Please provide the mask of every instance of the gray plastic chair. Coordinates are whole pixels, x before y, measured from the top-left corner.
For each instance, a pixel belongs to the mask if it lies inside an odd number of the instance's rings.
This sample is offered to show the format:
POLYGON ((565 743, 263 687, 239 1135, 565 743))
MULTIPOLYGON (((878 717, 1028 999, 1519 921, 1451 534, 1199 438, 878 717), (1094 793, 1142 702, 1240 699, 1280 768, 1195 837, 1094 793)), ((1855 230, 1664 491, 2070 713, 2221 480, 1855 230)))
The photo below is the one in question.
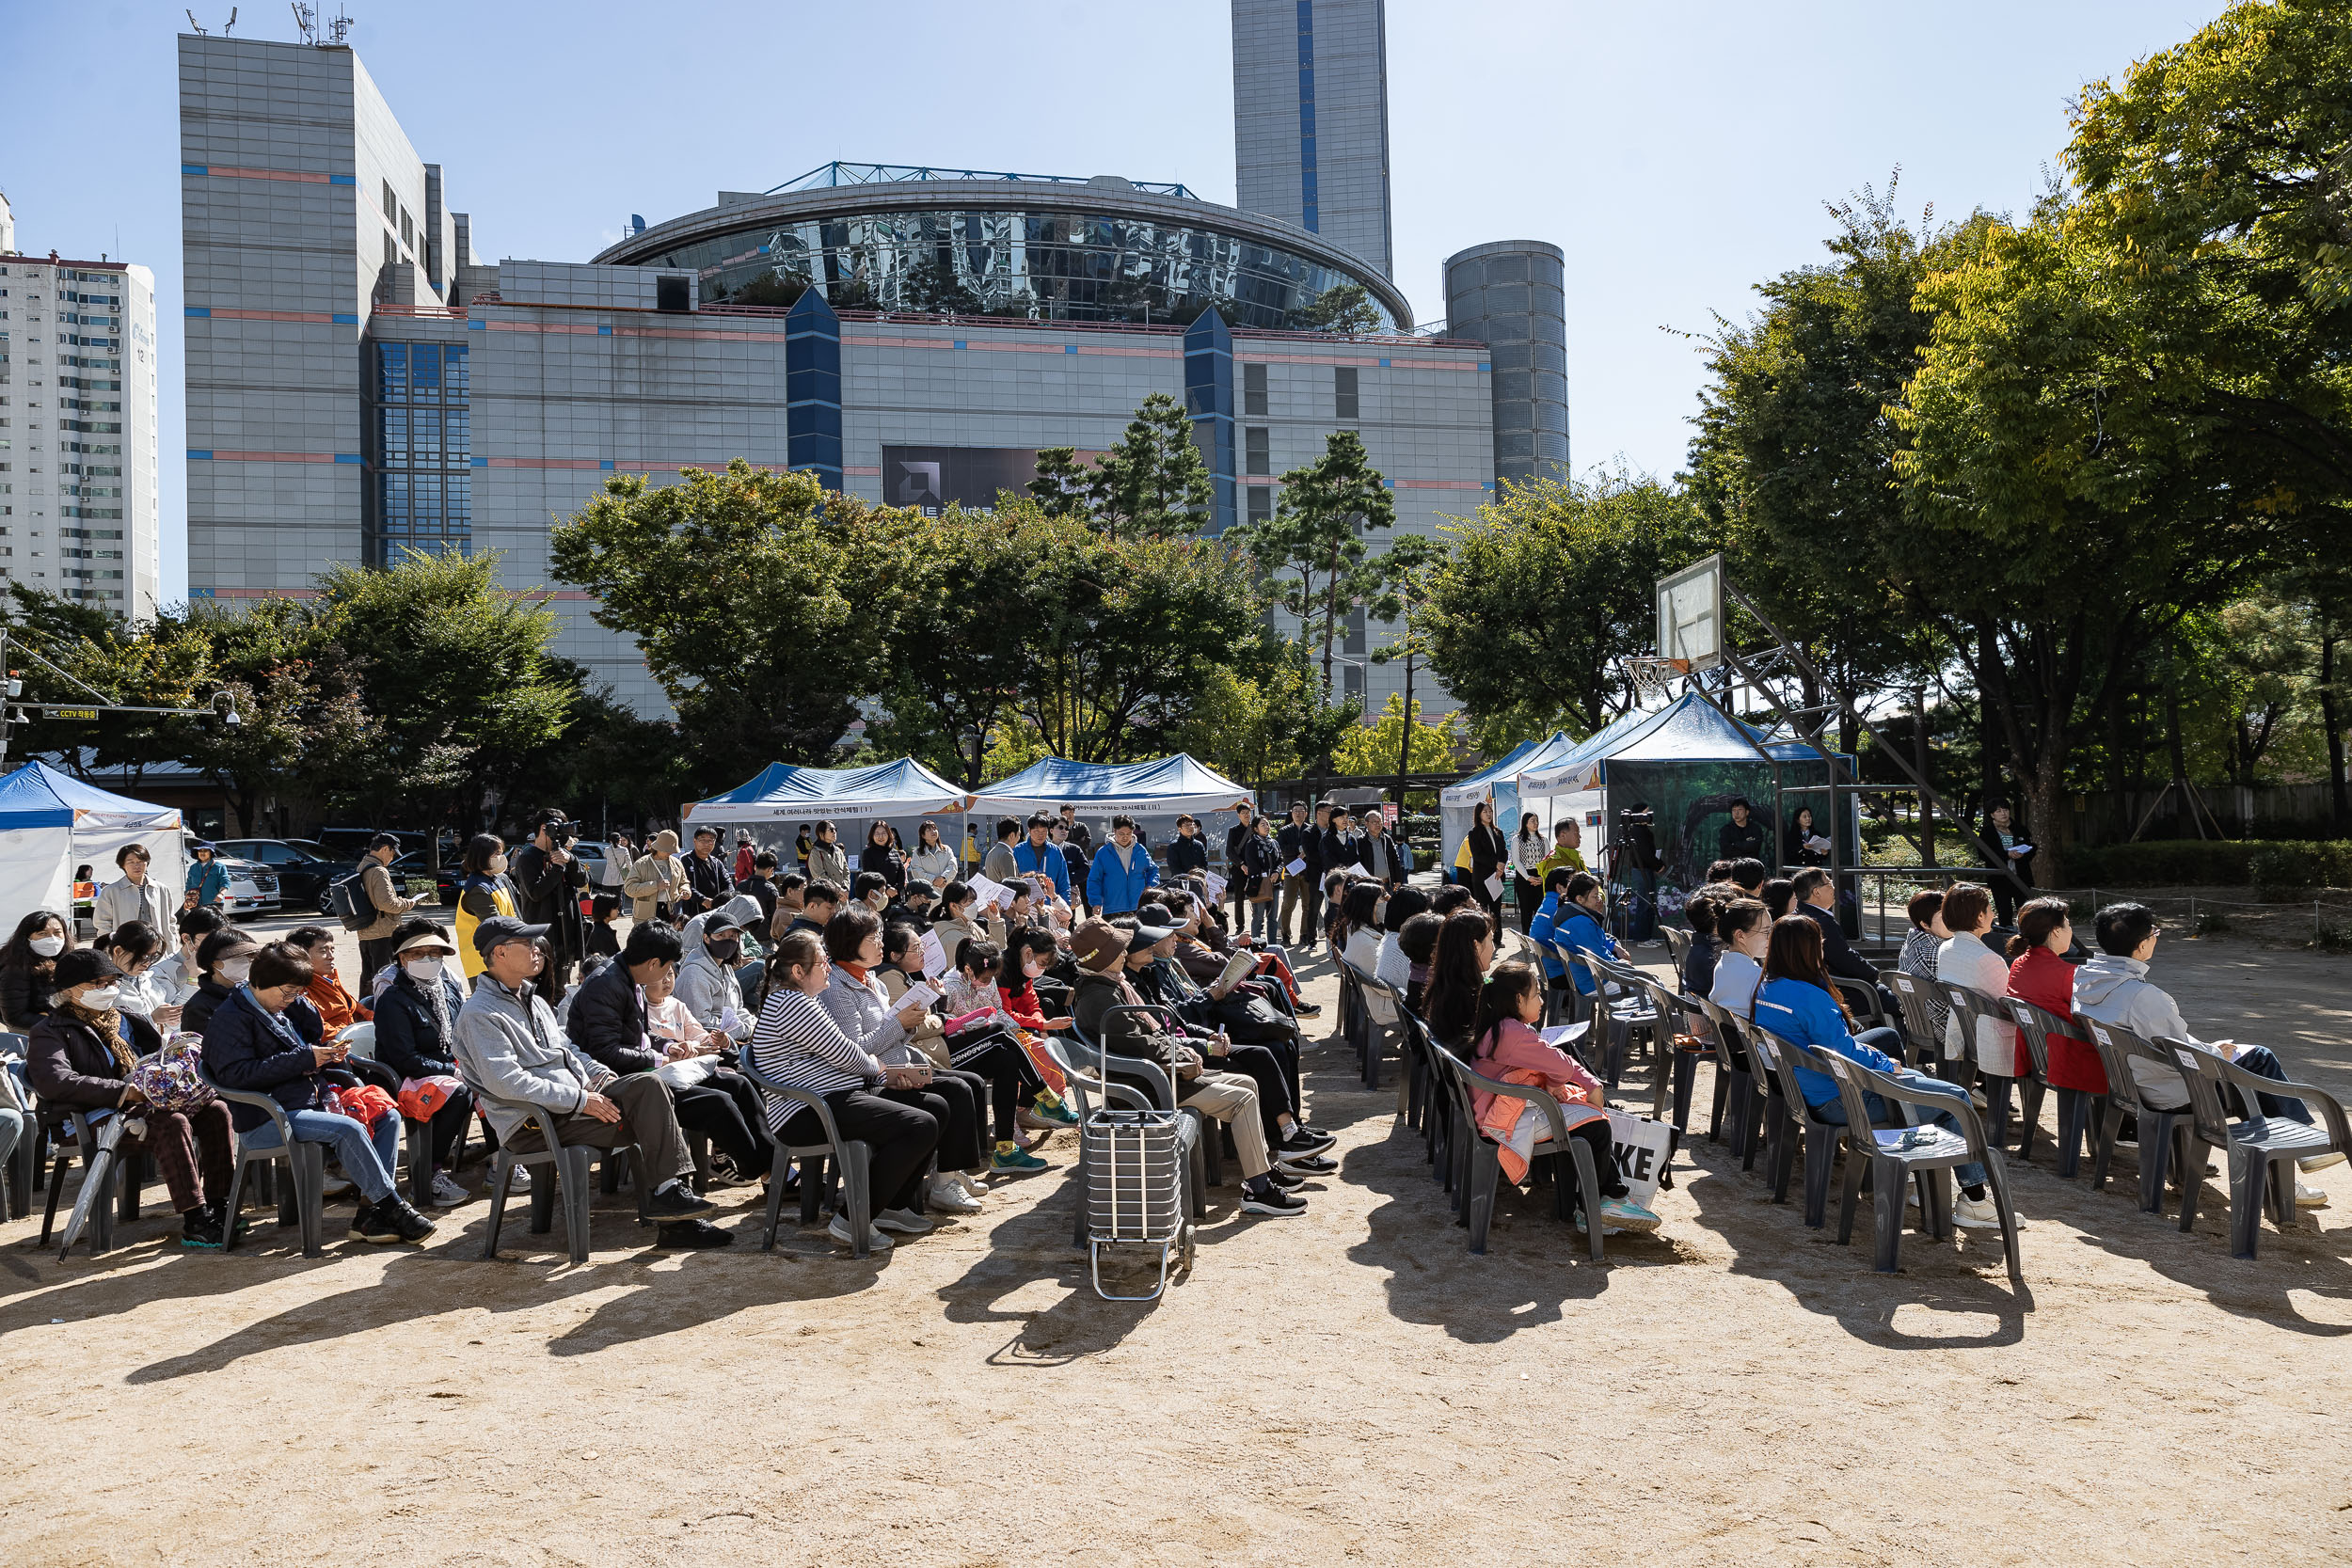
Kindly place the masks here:
MULTIPOLYGON (((546 1234, 552 1230, 554 1211, 559 1196, 563 1206, 569 1260, 577 1264, 588 1261, 594 1167, 601 1155, 607 1170, 614 1170, 622 1159, 630 1160, 640 1225, 654 1224, 648 1206, 650 1182, 645 1179, 642 1154, 634 1144, 617 1145, 609 1149, 580 1144, 564 1145, 559 1139, 556 1116, 543 1106, 524 1105, 546 1148, 527 1153, 516 1153, 505 1139, 493 1156, 489 1215, 482 1259, 495 1260, 514 1169, 537 1165, 555 1177, 559 1186, 535 1177, 529 1196, 531 1235, 546 1234)), ((477 1103, 486 1102, 477 1087, 477 1103)))
POLYGON ((2020 1160, 2028 1160, 2038 1127, 2039 1090, 2045 1087, 2056 1093, 2058 1127, 2058 1175, 2070 1179, 2077 1175, 2083 1136, 2095 1118, 2103 1122, 2106 1109, 2104 1098, 2084 1090, 2049 1085, 2049 1041, 2052 1035, 2079 1039, 2067 1020, 2013 995, 2003 1000, 2026 1044, 2035 1069, 2036 1088, 2028 1093, 2029 1109, 2018 1150, 2020 1160))
POLYGON ((838 1180, 841 1212, 851 1228, 851 1255, 861 1259, 870 1256, 871 1195, 870 1173, 871 1145, 864 1140, 844 1140, 825 1099, 812 1090, 780 1084, 754 1066, 749 1048, 739 1053, 739 1069, 763 1099, 772 1099, 790 1106, 784 1126, 791 1127, 800 1108, 813 1111, 823 1135, 819 1141, 787 1144, 782 1136, 775 1137, 761 1243, 763 1252, 774 1250, 790 1161, 802 1161, 800 1224, 810 1227, 818 1222, 821 1201, 838 1180))
POLYGON ((1977 1086, 1986 1099, 1987 1132, 1995 1145, 2005 1145, 2010 1124, 2010 1093, 2012 1084, 2018 1086, 2028 1129, 2038 1119, 2044 1085, 2033 1074, 1998 1074, 1983 1068, 1981 1058, 1982 1040, 1979 1022, 2011 1024, 2005 1000, 1955 983, 1939 982, 1938 988, 1960 1023, 1970 1059, 1978 1061, 1977 1086))
POLYGON ((1942 1034, 1936 1030, 1930 1003, 1929 982, 1899 969, 1888 973, 1886 977, 1900 1005, 1900 1027, 1909 1049, 1907 1064, 1915 1069, 1932 1071, 1942 1061, 1944 1043, 1942 1034))
POLYGON ((2230 1233, 2233 1257, 2250 1260, 2256 1258, 2261 1217, 2265 1206, 2281 1232, 2296 1227, 2296 1161, 2332 1151, 2352 1151, 2352 1134, 2343 1104, 2325 1091, 2306 1084, 2270 1079, 2251 1072, 2210 1048, 2166 1037, 2155 1042, 2181 1062, 2190 1096, 2194 1142, 2181 1173, 2184 1195, 2179 1228, 2192 1230, 2207 1163, 2203 1146, 2220 1148, 2225 1156, 2230 1199, 2230 1233), (2261 1113, 2256 1094, 2300 1100, 2320 1117, 2317 1126, 2261 1113), (2236 1089, 2245 1115, 2231 1120, 2227 1090, 2236 1089))
POLYGON ((1808 1228, 1821 1229, 1826 1225, 1829 1186, 1838 1141, 1853 1141, 1851 1129, 1817 1117, 1804 1098, 1796 1071, 1801 1047, 1753 1022, 1747 1028, 1747 1044, 1760 1064, 1769 1067, 1779 1088, 1784 1114, 1772 1126, 1768 1143, 1768 1163, 1774 1202, 1785 1202, 1795 1152, 1788 1140, 1801 1132, 1804 1158, 1803 1222, 1808 1228))
POLYGON ((1709 998, 1697 998, 1693 1001, 1709 1022, 1719 1088, 1716 1117, 1708 1134, 1713 1141, 1724 1131, 1724 1111, 1727 1104, 1729 1134, 1743 1171, 1753 1168, 1757 1139, 1764 1127, 1772 1084, 1769 1071, 1759 1075, 1753 1071, 1756 1063, 1748 1052, 1740 1020, 1709 998))
MULTIPOLYGON (((58 1261, 64 1262, 78 1233, 76 1221, 87 1219, 92 1258, 111 1249, 118 1207, 124 1221, 137 1218, 135 1167, 100 1136, 99 1125, 80 1109, 67 1113, 75 1132, 74 1148, 84 1155, 85 1175, 58 1252, 58 1261)), ((38 1245, 48 1246, 72 1154, 59 1142, 38 1245)), ((23 1142, 31 1142, 29 1129, 23 1142)))
POLYGON ((1899 1272, 1906 1186, 1917 1183, 1923 1226, 1938 1241, 1951 1234, 1951 1170, 1960 1164, 1981 1163, 1998 1215, 2009 1275, 2013 1283, 2023 1284, 2016 1219, 2007 1187, 2002 1150, 1989 1139, 1973 1105, 1947 1100, 1921 1100, 1896 1080, 1825 1048, 1810 1047, 1813 1058, 1838 1085, 1848 1118, 1848 1164, 1841 1193, 1838 1241, 1850 1243, 1866 1162, 1871 1173, 1874 1196, 1874 1268, 1881 1273, 1899 1272), (1929 1123, 1884 1130, 1870 1125, 1867 1094, 1873 1093, 1906 1114, 1917 1106, 1951 1111, 1962 1125, 1959 1134, 1929 1123))
POLYGON ((31 1212, 31 1196, 40 1182, 41 1127, 33 1094, 21 1076, 30 1043, 24 1035, 0 1031, 0 1074, 8 1078, 8 1098, 24 1116, 24 1125, 15 1148, 11 1151, 4 1181, 0 1181, 0 1218, 24 1217, 31 1212))
MULTIPOLYGON (((404 1153, 408 1171, 411 1203, 421 1210, 432 1207, 431 1176, 430 1124, 403 1116, 404 1153)), ((336 1038, 349 1047, 352 1055, 376 1061, 373 1023, 361 1022, 346 1027, 336 1038)), ((464 1150, 463 1132, 452 1153, 453 1165, 464 1150)))
POLYGON ((1661 926, 1659 930, 1668 945, 1671 964, 1677 975, 1682 974, 1687 960, 1693 934, 1688 927, 1661 926))
MULTIPOLYGON (((1673 1161, 1687 1129, 1698 1062, 1712 1052, 1705 1037, 1708 1031, 1694 1025, 1690 1016, 1697 1006, 1643 971, 1634 972, 1656 1017, 1655 1036, 1661 1046, 1650 1118, 1669 1121, 1669 1145, 1661 1173, 1661 1187, 1673 1188, 1673 1161), (1686 1036, 1697 1043, 1686 1049, 1675 1043, 1686 1036)), ((1725 1081, 1718 1080, 1719 1094, 1725 1081)))
POLYGON ((256 1163, 271 1167, 281 1162, 287 1166, 289 1180, 278 1192, 279 1226, 297 1224, 304 1257, 320 1257, 323 1251, 325 1161, 324 1145, 297 1140, 282 1106, 270 1095, 225 1088, 214 1077, 196 1052, 198 1076, 222 1101, 264 1110, 279 1139, 277 1148, 251 1148, 243 1132, 237 1135, 231 1180, 225 1208, 223 1252, 234 1249, 246 1167, 256 1163))
MULTIPOLYGON (((1599 1263, 1605 1253, 1596 1169, 1588 1145, 1568 1135, 1564 1112, 1549 1093, 1538 1087, 1509 1085, 1479 1075, 1456 1054, 1438 1047, 1440 1065, 1448 1076, 1462 1131, 1458 1145, 1463 1162, 1457 1187, 1457 1224, 1469 1228, 1469 1251, 1484 1256, 1501 1174, 1498 1143, 1475 1122, 1471 1094, 1478 1089, 1538 1107, 1547 1121, 1547 1134, 1534 1145, 1530 1164, 1531 1175, 1537 1160, 1565 1155, 1573 1161, 1580 1194, 1584 1199, 1589 1259, 1599 1263)), ((1554 1171, 1555 1216, 1565 1221, 1571 1219, 1567 1184, 1554 1171)))
MULTIPOLYGON (((1205 1187, 1223 1186, 1223 1125, 1194 1107, 1180 1106, 1173 1079, 1153 1061, 1113 1053, 1119 1072, 1148 1083, 1157 1103, 1138 1108, 1183 1112, 1199 1126, 1198 1141, 1205 1187)), ((1066 1045, 1074 1049, 1073 1056, 1086 1072, 1100 1074, 1103 1049, 1075 1023, 1074 1017, 1066 1045), (1090 1057, 1077 1054, 1079 1050, 1093 1053, 1090 1057)), ((1157 1020, 1166 1010, 1147 1005, 1120 1004, 1106 1010, 1101 1021, 1104 1027, 1126 1012, 1141 1013, 1157 1020)))
POLYGON ((2175 1154, 2174 1142, 2180 1140, 2179 1157, 2185 1163, 2189 1137, 2190 1107, 2155 1108, 2144 1100, 2130 1064, 2137 1058, 2152 1061, 2181 1085, 2185 1101, 2188 1087, 2178 1060, 2131 1030, 2076 1015, 2100 1055, 2108 1083, 2108 1114, 2100 1127, 2091 1177, 2092 1191, 2105 1188, 2123 1117, 2128 1114, 2137 1118, 2139 1167, 2138 1206, 2143 1212, 2159 1213, 2163 1211, 2168 1167, 2175 1154))

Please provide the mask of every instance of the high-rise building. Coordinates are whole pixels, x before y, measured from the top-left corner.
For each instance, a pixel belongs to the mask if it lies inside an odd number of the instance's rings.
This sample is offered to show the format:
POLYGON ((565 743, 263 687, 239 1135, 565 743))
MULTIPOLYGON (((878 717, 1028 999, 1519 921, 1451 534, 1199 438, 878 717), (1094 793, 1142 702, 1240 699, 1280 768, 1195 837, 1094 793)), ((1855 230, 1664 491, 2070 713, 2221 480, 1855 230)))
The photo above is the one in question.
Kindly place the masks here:
POLYGON ((367 433, 375 396, 393 384, 358 371, 373 314, 442 306, 468 260, 466 216, 445 210, 439 166, 422 162, 352 49, 219 36, 179 38, 187 399, 189 574, 192 595, 235 597, 305 588, 327 562, 371 560, 373 537, 398 527, 403 541, 469 540, 469 473, 462 396, 452 426, 437 356, 429 379, 399 378, 396 402, 429 396, 432 407, 404 432, 396 462, 371 468, 367 433))
POLYGON ((1370 263, 1384 277, 1392 276, 1384 0, 1232 0, 1232 49, 1238 207, 1295 224, 1370 263))
POLYGON ((157 448, 157 354, 153 278, 151 270, 109 259, 87 261, 17 254, 14 218, 5 196, 0 196, 0 583, 20 582, 129 618, 155 613, 160 589, 159 458, 157 448))

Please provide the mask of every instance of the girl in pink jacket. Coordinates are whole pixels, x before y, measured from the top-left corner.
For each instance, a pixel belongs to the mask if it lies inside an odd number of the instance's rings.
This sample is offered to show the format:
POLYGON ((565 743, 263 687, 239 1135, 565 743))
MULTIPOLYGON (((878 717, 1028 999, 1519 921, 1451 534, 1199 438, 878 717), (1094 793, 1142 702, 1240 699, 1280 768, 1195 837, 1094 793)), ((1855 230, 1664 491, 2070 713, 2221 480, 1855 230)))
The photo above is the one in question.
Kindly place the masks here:
MULTIPOLYGON (((1600 1196, 1599 1211, 1603 1225, 1619 1229, 1654 1230, 1661 1224, 1657 1214, 1629 1201, 1628 1188, 1614 1160, 1602 1085, 1571 1054, 1545 1041, 1536 1027, 1545 1013, 1542 976, 1533 965, 1516 960, 1498 964, 1483 980, 1472 1038, 1472 1070, 1484 1077, 1516 1085, 1544 1087, 1560 1105, 1569 1136, 1585 1140, 1590 1146, 1600 1196)), ((1541 1109, 1483 1089, 1473 1089, 1473 1114, 1480 1126, 1498 1144, 1505 1173, 1516 1181, 1524 1178, 1534 1145, 1549 1134, 1541 1109)), ((1556 1169, 1559 1180, 1577 1180, 1573 1162, 1563 1157, 1556 1169)), ((1582 1212, 1586 1195, 1577 1194, 1576 1208, 1582 1212)))

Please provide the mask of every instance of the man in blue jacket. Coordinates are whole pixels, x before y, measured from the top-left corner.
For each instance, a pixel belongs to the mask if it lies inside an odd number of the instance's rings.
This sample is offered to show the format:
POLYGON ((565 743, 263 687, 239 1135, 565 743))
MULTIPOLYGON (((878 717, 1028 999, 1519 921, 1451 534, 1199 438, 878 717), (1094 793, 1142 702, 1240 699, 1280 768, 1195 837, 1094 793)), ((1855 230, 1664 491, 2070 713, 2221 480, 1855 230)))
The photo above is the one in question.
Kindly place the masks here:
POLYGON ((1025 839, 1014 847, 1013 857, 1017 871, 1024 876, 1042 876, 1050 878, 1058 896, 1068 903, 1072 894, 1070 871, 1061 848, 1049 841, 1052 819, 1041 813, 1034 813, 1027 819, 1025 839))
POLYGON ((1133 817, 1123 815, 1112 817, 1110 841, 1096 848, 1087 880, 1087 899, 1098 919, 1136 911, 1143 892, 1158 883, 1158 871, 1147 849, 1137 842, 1136 825, 1133 817))

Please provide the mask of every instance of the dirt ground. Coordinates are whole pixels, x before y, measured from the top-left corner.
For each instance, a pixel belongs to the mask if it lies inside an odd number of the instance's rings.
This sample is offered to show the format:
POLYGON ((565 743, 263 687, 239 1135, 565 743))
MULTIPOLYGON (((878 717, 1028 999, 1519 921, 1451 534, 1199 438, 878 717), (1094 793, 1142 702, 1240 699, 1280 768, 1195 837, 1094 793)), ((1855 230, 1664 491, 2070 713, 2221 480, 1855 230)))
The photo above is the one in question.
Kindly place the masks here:
MULTIPOLYGON (((1842 1249, 1700 1136, 1680 1164, 1658 1239, 1614 1239, 1598 1267, 1542 1204, 1505 1199, 1486 1258, 1471 1258, 1388 1093, 1366 1093, 1338 1049, 1314 1051, 1312 1118, 1340 1135, 1342 1169, 1297 1221, 1241 1220, 1222 1188, 1193 1275, 1149 1307, 1098 1301, 1071 1246, 1073 1137, 1047 1146, 1057 1169, 991 1198, 986 1213, 862 1264, 802 1231, 772 1256, 756 1249, 751 1187, 726 1190, 733 1249, 675 1258, 648 1251, 625 1197, 599 1199, 593 1260, 577 1269, 512 1215, 499 1261, 478 1260, 485 1202, 453 1211, 422 1251, 334 1243, 314 1262, 265 1224, 238 1254, 183 1254, 154 1208, 102 1259, 34 1251, 38 1215, 0 1229, 0 1417, 14 1450, 0 1471, 0 1560, 11 1563, 1001 1563, 1073 1560, 1168 1564, 1509 1561, 2342 1561, 2352 1555, 2352 1467, 2344 1461, 2352 1367, 2352 1167, 2328 1171, 2324 1229, 2264 1235, 2257 1263, 2229 1258, 2217 1183, 2194 1235, 2137 1211, 2128 1171, 2105 1193, 2015 1164, 2027 1286, 2011 1288, 1994 1247, 1906 1243, 1904 1274, 1874 1275, 1865 1236, 1842 1249)), ((2294 1069, 2352 1098, 2346 960, 2222 940, 2169 944, 2157 963, 2200 1034, 2277 1044, 2294 1069)), ((1331 1001, 1328 967, 1311 965, 1311 992, 1331 1001)))

